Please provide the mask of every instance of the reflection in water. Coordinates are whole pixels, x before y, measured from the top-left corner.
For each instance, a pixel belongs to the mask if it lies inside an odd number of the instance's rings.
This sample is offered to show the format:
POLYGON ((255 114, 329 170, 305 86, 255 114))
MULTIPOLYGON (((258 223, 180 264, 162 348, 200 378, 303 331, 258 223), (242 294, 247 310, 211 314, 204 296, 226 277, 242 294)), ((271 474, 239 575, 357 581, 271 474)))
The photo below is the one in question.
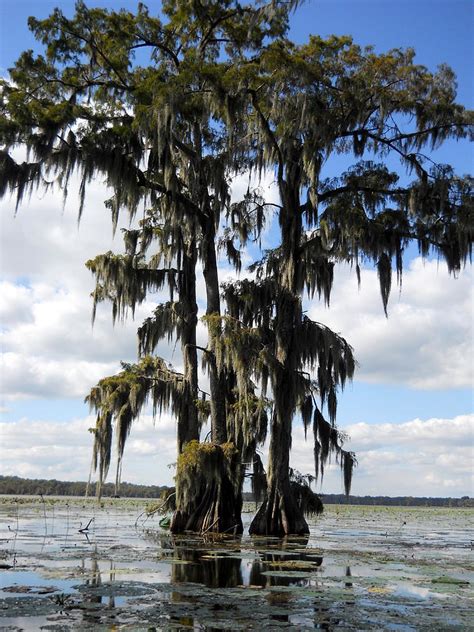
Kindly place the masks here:
MULTIPOLYGON (((348 577, 352 577, 350 566, 347 566, 346 569, 345 576, 348 577)), ((346 581, 345 583, 345 587, 350 588, 354 587, 353 586, 353 582, 351 581, 346 581)))
MULTIPOLYGON (((303 551, 308 541, 291 542, 259 539, 255 544, 255 549, 249 552, 257 555, 256 559, 248 560, 248 549, 243 555, 237 541, 229 542, 227 547, 218 548, 210 547, 211 553, 205 548, 203 542, 199 548, 191 548, 188 544, 176 539, 172 554, 177 563, 172 565, 171 583, 176 585, 185 583, 200 584, 208 588, 226 588, 245 587, 271 589, 261 595, 272 611, 270 617, 275 622, 297 626, 308 621, 307 617, 297 616, 294 622, 290 607, 287 613, 281 611, 295 598, 293 593, 278 588, 296 587, 307 588, 315 586, 314 572, 320 569, 324 557, 303 551), (298 577, 296 571, 301 570, 303 575, 313 574, 313 578, 298 577)), ((330 615, 317 602, 310 605, 310 624, 313 624, 313 617, 319 629, 328 629, 330 615)), ((200 599, 197 595, 192 597, 177 590, 172 592, 171 598, 174 603, 200 603, 200 599)), ((184 629, 201 624, 200 620, 187 616, 174 618, 173 622, 184 629)), ((224 602, 212 604, 213 611, 225 610, 229 605, 224 602)), ((170 543, 168 539, 162 548, 169 550, 170 543)), ((206 626, 204 629, 210 632, 215 628, 206 626)))
POLYGON ((308 541, 297 541, 297 551, 295 545, 287 547, 288 541, 279 541, 277 550, 271 550, 276 547, 275 540, 265 540, 261 539, 257 542, 253 553, 257 554, 257 558, 247 565, 245 574, 243 567, 243 558, 240 547, 235 548, 236 542, 229 542, 229 548, 211 548, 211 553, 205 548, 202 541, 199 548, 189 546, 178 539, 163 538, 161 542, 162 550, 170 551, 177 562, 172 565, 171 583, 198 583, 210 588, 230 588, 246 585, 265 588, 280 586, 288 587, 293 585, 304 586, 310 585, 310 580, 293 576, 291 571, 297 570, 313 572, 322 566, 323 557, 313 553, 307 554, 302 550, 308 541), (267 571, 276 571, 279 575, 266 575, 267 571), (290 571, 287 576, 283 574, 290 571))
MULTIPOLYGON (((94 554, 91 560, 91 566, 90 570, 86 568, 86 560, 87 559, 83 558, 82 563, 82 567, 85 572, 89 572, 89 578, 84 581, 85 585, 95 588, 102 585, 102 580, 100 571, 99 566, 96 555, 94 554)), ((102 603, 102 596, 86 594, 85 601, 91 603, 102 603)))
MULTIPOLYGON (((97 550, 95 550, 91 558, 91 568, 88 570, 86 566, 88 558, 82 558, 82 565, 83 573, 89 575, 84 584, 92 588, 97 588, 101 586, 103 582, 102 578, 102 574, 108 575, 107 581, 111 583, 115 582, 116 578, 115 565, 112 560, 109 561, 110 567, 108 572, 99 570, 100 568, 97 556, 97 550)), ((115 607, 115 598, 114 594, 107 596, 88 594, 86 590, 84 599, 87 603, 107 605, 110 609, 115 607)))
MULTIPOLYGON (((232 588, 243 584, 242 569, 241 570, 242 560, 234 557, 229 557, 222 555, 203 557, 203 550, 176 547, 174 551, 175 558, 181 561, 189 563, 181 564, 173 564, 172 571, 172 583, 178 583, 189 582, 202 584, 210 588, 232 588)), ((237 556, 239 552, 236 549, 233 553, 237 556)))

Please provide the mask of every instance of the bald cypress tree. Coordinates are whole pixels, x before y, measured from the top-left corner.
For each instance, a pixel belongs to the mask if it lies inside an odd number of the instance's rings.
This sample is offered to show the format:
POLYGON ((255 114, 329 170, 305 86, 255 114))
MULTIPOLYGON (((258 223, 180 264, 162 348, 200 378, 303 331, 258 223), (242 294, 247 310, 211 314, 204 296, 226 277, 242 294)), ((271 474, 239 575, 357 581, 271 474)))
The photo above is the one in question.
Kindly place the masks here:
MULTIPOLYGON (((229 174, 242 168, 236 152, 229 152, 229 139, 238 133, 231 93, 236 91, 235 59, 244 60, 256 52, 265 40, 281 36, 287 28, 288 12, 296 2, 273 2, 242 6, 233 0, 206 3, 163 1, 163 20, 151 16, 143 4, 136 13, 90 9, 79 0, 74 17, 69 19, 58 9, 46 20, 29 19, 30 28, 45 47, 45 55, 23 54, 11 70, 11 81, 2 81, 1 172, 1 195, 11 189, 20 203, 25 194, 55 185, 63 189, 65 200, 72 174, 80 177, 79 219, 82 214, 87 186, 92 179, 102 177, 114 193, 108 202, 115 230, 121 210, 127 210, 131 218, 148 209, 140 229, 125 232, 125 255, 106 253, 87 263, 97 280, 93 303, 111 300, 114 318, 123 317, 145 299, 148 292, 168 288, 171 300, 161 305, 140 329, 140 362, 125 366, 120 374, 103 379, 91 392, 87 400, 98 413, 93 457, 102 481, 109 466, 113 430, 117 436, 119 462, 116 475, 118 484, 124 446, 133 422, 150 397, 156 410, 169 409, 178 417, 178 453, 199 439, 199 414, 210 412, 211 437, 218 464, 213 474, 201 466, 191 477, 185 462, 178 464, 178 476, 198 483, 180 505, 179 484, 177 529, 190 528, 223 530, 240 522, 239 492, 242 483, 239 451, 230 443, 235 433, 227 422, 238 417, 228 403, 234 376, 216 363, 214 346, 220 334, 219 317, 221 313, 216 248, 220 220, 229 203, 229 174), (204 354, 210 378, 210 398, 208 404, 199 403, 196 338, 196 266, 199 259, 203 269, 209 342, 204 354), (174 335, 181 340, 184 371, 182 376, 152 355, 160 339, 174 335), (9 150, 18 145, 27 146, 28 160, 17 164, 9 150), (191 511, 187 505, 197 495, 198 505, 191 511), (223 495, 227 498, 225 510, 219 508, 223 495)), ((208 452, 197 449, 197 461, 208 452)))
POLYGON ((253 137, 252 159, 256 169, 273 171, 280 197, 277 213, 280 238, 279 244, 254 265, 258 280, 227 289, 230 313, 241 324, 263 340, 253 364, 264 385, 270 381, 274 404, 272 421, 266 498, 250 527, 250 533, 279 535, 306 532, 308 528, 291 488, 289 465, 292 420, 299 410, 306 428, 313 425, 316 475, 323 473, 323 467, 331 452, 335 452, 342 469, 347 494, 350 487, 354 455, 344 450, 335 423, 338 387, 354 372, 354 358, 347 342, 304 314, 302 298, 317 293, 329 304, 335 262, 351 262, 360 278, 360 262, 373 262, 378 271, 383 307, 386 313, 394 265, 401 284, 404 248, 411 242, 417 243, 422 256, 434 253, 446 261, 450 272, 456 274, 472 254, 473 208, 472 177, 457 177, 449 166, 435 164, 424 152, 438 148, 445 140, 467 138, 472 132, 473 115, 455 102, 455 84, 452 72, 444 66, 435 74, 414 63, 414 51, 395 50, 379 55, 355 45, 349 37, 312 38, 302 47, 281 41, 270 45, 260 54, 258 72, 247 81, 249 134, 253 137), (333 154, 340 154, 358 161, 337 178, 324 178, 324 165, 333 154), (399 160, 402 176, 386 165, 395 158, 399 160), (329 422, 322 415, 326 404, 329 422))

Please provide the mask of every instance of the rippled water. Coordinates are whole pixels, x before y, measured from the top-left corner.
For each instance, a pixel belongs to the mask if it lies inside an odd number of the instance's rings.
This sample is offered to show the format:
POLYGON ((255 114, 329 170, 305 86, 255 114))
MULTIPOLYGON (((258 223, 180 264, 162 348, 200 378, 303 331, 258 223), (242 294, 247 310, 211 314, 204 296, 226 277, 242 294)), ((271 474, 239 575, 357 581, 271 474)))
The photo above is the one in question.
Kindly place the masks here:
MULTIPOLYGON (((310 537, 289 539, 258 538, 173 537, 158 527, 159 516, 147 520, 142 514, 146 501, 106 499, 100 506, 92 499, 47 499, 3 498, 0 503, 0 628, 4 630, 151 630, 307 630, 318 629, 377 630, 459 630, 472 629, 474 567, 472 562, 474 510, 460 509, 327 506, 324 515, 312 523, 310 537)), ((247 526, 252 515, 245 515, 247 526)))

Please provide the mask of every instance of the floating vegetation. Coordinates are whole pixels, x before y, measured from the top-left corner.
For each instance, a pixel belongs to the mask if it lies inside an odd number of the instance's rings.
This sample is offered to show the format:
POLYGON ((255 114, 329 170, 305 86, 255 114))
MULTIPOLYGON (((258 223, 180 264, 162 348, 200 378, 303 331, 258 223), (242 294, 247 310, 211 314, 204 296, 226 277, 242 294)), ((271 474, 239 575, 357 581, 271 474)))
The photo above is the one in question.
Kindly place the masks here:
POLYGON ((261 574, 268 577, 278 577, 299 578, 312 578, 312 574, 307 572, 294 570, 272 570, 268 571, 262 571, 261 574))
POLYGON ((289 561, 269 561, 265 562, 266 566, 282 568, 283 569, 289 569, 300 570, 317 568, 319 566, 318 562, 314 561, 304 560, 291 560, 289 561))
POLYGON ((443 584, 463 586, 469 585, 470 583, 468 580, 460 579, 452 577, 446 576, 442 576, 432 579, 431 582, 437 584, 443 584))

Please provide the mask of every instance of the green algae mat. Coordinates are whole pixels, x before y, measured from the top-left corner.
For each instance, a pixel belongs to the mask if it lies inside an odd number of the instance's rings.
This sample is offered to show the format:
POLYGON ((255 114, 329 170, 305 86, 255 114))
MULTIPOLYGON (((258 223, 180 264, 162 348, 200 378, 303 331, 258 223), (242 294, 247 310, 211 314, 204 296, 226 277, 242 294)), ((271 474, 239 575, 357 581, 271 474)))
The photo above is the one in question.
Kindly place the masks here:
MULTIPOLYGON (((452 630, 471 630, 474 607, 474 567, 473 563, 474 509, 330 506, 311 525, 311 535, 306 539, 196 537, 194 533, 174 538, 159 526, 159 517, 138 521, 146 501, 106 499, 99 505, 92 499, 44 499, 3 497, 0 501, 0 630, 260 630, 390 630, 405 631, 425 629, 452 630)), ((251 514, 244 516, 248 526, 251 514)))

